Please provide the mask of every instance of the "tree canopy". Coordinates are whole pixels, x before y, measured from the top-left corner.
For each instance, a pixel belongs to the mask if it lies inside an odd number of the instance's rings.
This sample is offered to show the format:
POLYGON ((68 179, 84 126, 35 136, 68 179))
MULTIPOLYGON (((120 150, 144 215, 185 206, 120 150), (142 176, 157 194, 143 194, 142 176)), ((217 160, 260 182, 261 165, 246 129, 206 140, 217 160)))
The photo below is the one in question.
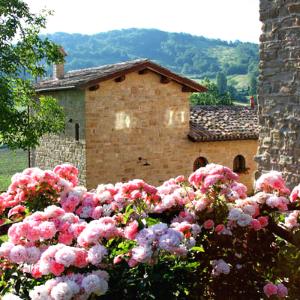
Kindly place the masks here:
POLYGON ((217 39, 211 39, 200 36, 195 36, 185 33, 174 33, 162 31, 154 29, 139 29, 134 28, 130 29, 117 30, 90 35, 76 34, 70 34, 61 32, 47 35, 47 37, 64 47, 68 54, 66 66, 66 70, 70 70, 109 64, 139 58, 148 58, 178 73, 181 73, 194 78, 216 78, 217 72, 223 72, 227 75, 233 75, 246 74, 258 71, 259 52, 258 45, 253 43, 244 43, 239 41, 231 42, 224 41, 217 39))
POLYGON ((224 91, 223 90, 221 94, 218 87, 218 85, 208 79, 205 79, 205 80, 200 83, 205 86, 207 88, 207 92, 201 93, 193 93, 190 98, 190 101, 192 105, 231 105, 233 104, 232 99, 233 99, 231 93, 224 91))
POLYGON ((250 76, 250 82, 249 91, 251 95, 255 96, 257 93, 257 76, 253 73, 251 73, 250 76))
POLYGON ((226 75, 222 72, 218 72, 217 75, 216 79, 217 83, 218 90, 221 95, 224 95, 227 91, 227 80, 226 75))
POLYGON ((47 17, 49 12, 44 11, 40 14, 35 14, 31 13, 27 4, 20 0, 0 0, 0 143, 5 144, 12 148, 19 148, 26 149, 37 145, 40 137, 46 133, 58 133, 63 129, 64 125, 63 111, 54 98, 50 97, 38 97, 35 92, 33 85, 35 79, 44 75, 46 66, 56 62, 61 62, 63 58, 58 46, 46 38, 42 39, 39 35, 41 29, 45 27, 47 17))

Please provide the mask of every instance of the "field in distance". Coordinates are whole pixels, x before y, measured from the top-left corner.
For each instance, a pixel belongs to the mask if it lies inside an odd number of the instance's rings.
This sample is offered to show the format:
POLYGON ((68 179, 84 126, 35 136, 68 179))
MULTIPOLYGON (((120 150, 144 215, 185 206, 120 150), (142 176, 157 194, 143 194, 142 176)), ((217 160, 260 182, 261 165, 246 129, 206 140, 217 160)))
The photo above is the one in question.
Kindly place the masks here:
POLYGON ((0 191, 4 191, 7 189, 11 182, 11 178, 15 173, 20 172, 27 168, 28 160, 28 153, 27 151, 19 150, 14 151, 10 150, 7 148, 1 148, 0 151, 0 191))

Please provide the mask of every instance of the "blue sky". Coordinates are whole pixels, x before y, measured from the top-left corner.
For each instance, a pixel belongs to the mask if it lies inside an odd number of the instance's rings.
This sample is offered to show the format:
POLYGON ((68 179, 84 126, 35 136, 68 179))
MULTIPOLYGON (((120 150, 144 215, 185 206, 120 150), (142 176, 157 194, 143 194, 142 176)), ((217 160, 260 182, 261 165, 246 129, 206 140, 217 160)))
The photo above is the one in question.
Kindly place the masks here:
POLYGON ((176 32, 184 32, 196 35, 201 35, 211 38, 219 38, 225 40, 233 40, 249 41, 258 43, 261 27, 259 20, 259 0, 142 0, 87 0, 83 1, 79 0, 25 0, 34 12, 36 12, 46 7, 54 11, 54 16, 49 17, 46 32, 51 33, 60 31, 72 33, 78 33, 91 34, 110 30, 128 28, 155 28, 167 31, 176 32))

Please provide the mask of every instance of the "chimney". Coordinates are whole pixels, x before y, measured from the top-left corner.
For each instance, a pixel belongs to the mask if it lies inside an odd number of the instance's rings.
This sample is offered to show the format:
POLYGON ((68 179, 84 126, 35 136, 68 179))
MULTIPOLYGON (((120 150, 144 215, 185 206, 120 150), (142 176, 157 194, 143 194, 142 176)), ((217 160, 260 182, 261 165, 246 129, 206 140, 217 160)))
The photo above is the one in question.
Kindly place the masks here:
MULTIPOLYGON (((58 80, 64 78, 64 62, 56 64, 53 65, 53 78, 54 80, 58 80)), ((67 56, 67 54, 61 46, 59 49, 60 53, 64 56, 63 57, 67 56)))

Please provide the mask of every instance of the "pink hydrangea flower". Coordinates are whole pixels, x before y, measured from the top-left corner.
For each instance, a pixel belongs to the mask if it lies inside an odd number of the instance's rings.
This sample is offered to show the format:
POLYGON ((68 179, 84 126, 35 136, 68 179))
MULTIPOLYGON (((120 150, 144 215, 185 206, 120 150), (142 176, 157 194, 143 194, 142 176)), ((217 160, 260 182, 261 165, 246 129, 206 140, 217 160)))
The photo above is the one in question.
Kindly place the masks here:
POLYGON ((55 258, 56 262, 65 266, 66 267, 72 266, 76 258, 76 256, 75 252, 72 248, 72 247, 67 246, 63 246, 62 248, 58 250, 55 254, 55 258))
POLYGON ((258 231, 262 229, 261 223, 256 219, 253 219, 251 223, 251 228, 252 228, 256 231, 258 231))
POLYGON ((300 211, 294 211, 292 212, 288 215, 286 216, 285 221, 285 226, 290 229, 292 229, 300 226, 299 222, 298 224, 298 220, 300 213, 300 211))
POLYGON ((125 227, 124 232, 125 239, 126 238, 131 240, 135 240, 134 239, 138 231, 138 226, 139 226, 137 221, 135 219, 134 221, 129 224, 129 225, 125 227))
POLYGON ((263 228, 268 226, 268 217, 266 216, 261 216, 256 219, 260 222, 260 223, 262 227, 263 228))
POLYGON ((290 200, 291 202, 295 202, 300 199, 300 185, 299 185, 295 187, 294 188, 291 193, 290 196, 290 200))
POLYGON ((79 268, 83 268, 87 266, 89 262, 88 261, 88 254, 86 250, 84 249, 78 248, 74 248, 75 254, 76 254, 75 261, 73 263, 74 266, 79 268))
POLYGON ((53 171, 61 177, 69 181, 73 184, 74 188, 78 183, 78 169, 73 166, 69 164, 61 164, 63 165, 56 166, 53 171))
POLYGON ((118 256, 114 257, 113 262, 115 264, 119 264, 122 260, 123 256, 121 255, 116 255, 118 256))
POLYGON ((277 171, 271 171, 271 172, 264 174, 257 180, 255 185, 256 189, 256 190, 260 191, 260 190, 268 193, 273 191, 275 190, 279 191, 282 194, 287 194, 290 192, 289 190, 286 186, 283 178, 281 173, 277 171))
POLYGON ((221 234, 222 232, 225 228, 226 227, 222 224, 218 224, 215 228, 215 232, 218 234, 221 234))
POLYGON ((45 221, 40 224, 39 227, 40 238, 45 239, 49 239, 53 238, 57 231, 55 224, 53 222, 45 221))
POLYGON ((58 242, 66 245, 71 245, 74 238, 73 234, 68 232, 61 232, 60 234, 59 232, 58 238, 58 242))
POLYGON ((208 230, 213 228, 214 226, 214 221, 210 219, 206 220, 203 224, 203 227, 208 230))
POLYGON ((182 175, 180 175, 176 177, 175 180, 176 183, 181 183, 185 181, 185 177, 182 175))
POLYGON ((269 283, 265 285, 263 289, 265 294, 268 298, 273 295, 277 295, 278 289, 278 288, 275 284, 269 283))
POLYGON ((238 175, 230 170, 230 168, 223 166, 215 164, 209 164, 204 167, 200 168, 190 175, 189 179, 188 179, 190 183, 191 184, 196 188, 201 188, 202 192, 206 192, 209 187, 218 183, 224 184, 225 183, 231 184, 233 181, 238 179, 238 175))
POLYGON ((93 209, 92 214, 92 218, 94 219, 98 219, 102 217, 104 213, 104 210, 102 206, 98 206, 94 208, 93 209))
POLYGON ((269 197, 268 197, 266 201, 266 204, 272 208, 276 208, 281 211, 283 212, 288 210, 288 206, 289 201, 286 197, 273 195, 269 197))
POLYGON ((131 257, 128 261, 128 266, 132 268, 138 265, 140 263, 138 261, 132 258, 131 257))
POLYGON ((59 263, 55 261, 51 261, 50 266, 50 267, 49 271, 55 275, 55 276, 59 276, 63 273, 65 269, 64 265, 59 263))
POLYGON ((26 207, 22 205, 18 205, 9 210, 8 214, 8 218, 9 218, 14 215, 19 214, 24 212, 26 208, 24 208, 26 207))

